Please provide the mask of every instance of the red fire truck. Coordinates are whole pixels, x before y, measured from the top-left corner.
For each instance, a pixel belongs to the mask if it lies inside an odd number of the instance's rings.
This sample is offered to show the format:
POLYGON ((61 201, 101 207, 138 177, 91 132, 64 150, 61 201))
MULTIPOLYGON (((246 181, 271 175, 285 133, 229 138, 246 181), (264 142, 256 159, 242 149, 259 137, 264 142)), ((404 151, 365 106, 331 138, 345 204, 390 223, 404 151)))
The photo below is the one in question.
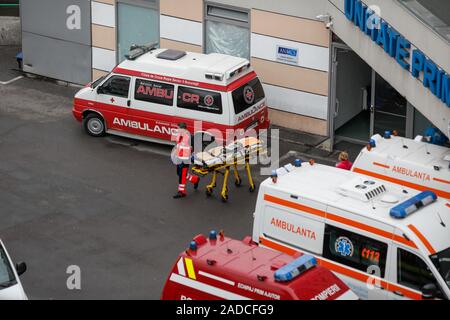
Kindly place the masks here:
POLYGON ((340 280, 329 270, 317 265, 317 261, 313 256, 300 254, 293 257, 288 255, 260 247, 248 237, 241 241, 232 239, 224 236, 223 232, 211 231, 208 238, 203 235, 199 235, 195 237, 186 251, 180 254, 167 279, 161 298, 165 300, 327 300, 354 300, 358 297, 340 280))

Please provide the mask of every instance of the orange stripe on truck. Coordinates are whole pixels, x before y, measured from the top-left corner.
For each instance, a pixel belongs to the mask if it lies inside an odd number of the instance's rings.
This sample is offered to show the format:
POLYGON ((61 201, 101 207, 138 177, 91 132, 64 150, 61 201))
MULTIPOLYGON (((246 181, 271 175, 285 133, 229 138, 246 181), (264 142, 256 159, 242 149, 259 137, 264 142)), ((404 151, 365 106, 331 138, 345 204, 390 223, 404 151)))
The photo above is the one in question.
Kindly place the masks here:
POLYGON ((376 162, 373 162, 373 165, 381 167, 386 169, 390 169, 390 166, 376 162))
POLYGON ((445 180, 437 178, 433 178, 434 181, 440 182, 446 184, 450 184, 450 181, 445 180))
POLYGON ((423 234, 413 225, 411 224, 412 225, 408 225, 408 228, 413 231, 416 235, 421 241, 432 255, 436 253, 435 249, 433 247, 423 234))
POLYGON ((264 200, 283 206, 292 208, 301 211, 315 215, 320 217, 324 217, 326 216, 326 212, 313 208, 309 207, 296 203, 282 199, 266 194, 264 196, 264 200))
MULTIPOLYGON (((343 265, 319 258, 320 257, 315 256, 319 264, 325 268, 335 272, 362 282, 373 285, 378 281, 378 284, 382 286, 386 290, 393 292, 401 292, 404 296, 408 298, 418 300, 422 300, 422 295, 416 292, 399 286, 386 281, 379 278, 375 278, 370 276, 366 273, 359 271, 354 270, 343 265)), ((286 246, 277 243, 264 238, 265 237, 260 237, 259 240, 260 244, 266 247, 270 248, 279 252, 285 253, 292 256, 297 253, 302 251, 295 250, 286 246)))
POLYGON ((417 249, 415 243, 405 238, 383 230, 346 218, 306 206, 286 200, 282 199, 266 194, 264 196, 264 200, 276 204, 287 207, 318 216, 343 224, 374 234, 381 236, 390 240, 393 240, 411 247, 417 249))
POLYGON ((450 192, 448 192, 441 190, 436 189, 413 183, 404 180, 398 179, 388 176, 373 172, 358 168, 354 168, 353 170, 354 172, 370 176, 375 178, 402 185, 406 187, 412 188, 420 191, 424 191, 428 190, 433 192, 439 196, 448 199, 450 199, 450 192))

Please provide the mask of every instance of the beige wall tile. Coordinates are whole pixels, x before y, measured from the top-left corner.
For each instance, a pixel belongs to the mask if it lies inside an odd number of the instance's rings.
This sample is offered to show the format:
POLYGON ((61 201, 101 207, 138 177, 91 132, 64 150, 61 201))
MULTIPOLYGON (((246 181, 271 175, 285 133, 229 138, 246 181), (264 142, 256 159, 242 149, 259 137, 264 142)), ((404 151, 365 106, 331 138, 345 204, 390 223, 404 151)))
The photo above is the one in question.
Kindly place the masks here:
POLYGON ((325 136, 327 135, 327 121, 294 114, 272 109, 269 109, 269 118, 272 124, 282 127, 301 131, 314 134, 325 136))
POLYGON ((270 12, 253 9, 251 14, 251 26, 252 32, 290 40, 325 47, 329 47, 329 43, 330 31, 326 29, 326 28, 322 22, 301 18, 294 17, 270 12))
POLYGON ((328 96, 328 73, 326 72, 309 69, 287 65, 266 60, 262 60, 257 58, 252 58, 252 64, 262 81, 265 83, 293 89, 311 93, 326 96, 328 96))
POLYGON ((100 2, 102 3, 114 5, 115 4, 115 0, 94 0, 94 2, 100 2))
POLYGON ((185 51, 198 53, 202 53, 202 47, 200 46, 195 45, 177 41, 161 38, 160 41, 160 47, 162 48, 166 48, 180 50, 185 51))
POLYGON ((111 50, 116 50, 116 32, 115 28, 108 27, 104 26, 96 25, 92 24, 92 46, 111 50))
POLYGON ((94 81, 102 76, 106 75, 109 73, 107 72, 95 69, 92 69, 92 81, 94 81))
POLYGON ((203 20, 203 0, 160 0, 160 10, 161 14, 166 15, 182 18, 195 21, 202 22, 203 20))

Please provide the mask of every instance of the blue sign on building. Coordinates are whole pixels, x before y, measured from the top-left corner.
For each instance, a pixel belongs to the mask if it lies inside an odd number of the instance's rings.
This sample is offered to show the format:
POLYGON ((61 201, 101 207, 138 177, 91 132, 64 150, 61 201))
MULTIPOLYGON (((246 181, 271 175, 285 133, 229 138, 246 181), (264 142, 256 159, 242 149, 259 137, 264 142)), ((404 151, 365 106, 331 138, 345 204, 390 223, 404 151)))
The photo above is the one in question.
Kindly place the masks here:
POLYGON ((293 48, 282 46, 277 46, 277 60, 283 62, 293 64, 298 64, 299 49, 293 48))
POLYGON ((423 86, 427 88, 440 100, 450 107, 450 75, 440 68, 419 49, 414 49, 411 53, 411 43, 378 15, 360 0, 345 0, 345 16, 374 42, 383 48, 386 53, 397 61, 401 67, 410 72, 413 77, 418 78, 423 74, 423 86))

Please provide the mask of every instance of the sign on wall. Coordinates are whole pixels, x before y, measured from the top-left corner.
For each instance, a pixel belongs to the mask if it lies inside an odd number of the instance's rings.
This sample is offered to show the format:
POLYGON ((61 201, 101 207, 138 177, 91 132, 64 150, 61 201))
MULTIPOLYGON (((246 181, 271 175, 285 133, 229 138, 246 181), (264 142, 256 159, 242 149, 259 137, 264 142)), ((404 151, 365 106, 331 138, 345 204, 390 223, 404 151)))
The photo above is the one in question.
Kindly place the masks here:
POLYGON ((294 48, 290 47, 282 46, 277 45, 276 50, 277 50, 276 55, 276 60, 283 63, 298 65, 299 59, 299 52, 298 48, 294 48))

